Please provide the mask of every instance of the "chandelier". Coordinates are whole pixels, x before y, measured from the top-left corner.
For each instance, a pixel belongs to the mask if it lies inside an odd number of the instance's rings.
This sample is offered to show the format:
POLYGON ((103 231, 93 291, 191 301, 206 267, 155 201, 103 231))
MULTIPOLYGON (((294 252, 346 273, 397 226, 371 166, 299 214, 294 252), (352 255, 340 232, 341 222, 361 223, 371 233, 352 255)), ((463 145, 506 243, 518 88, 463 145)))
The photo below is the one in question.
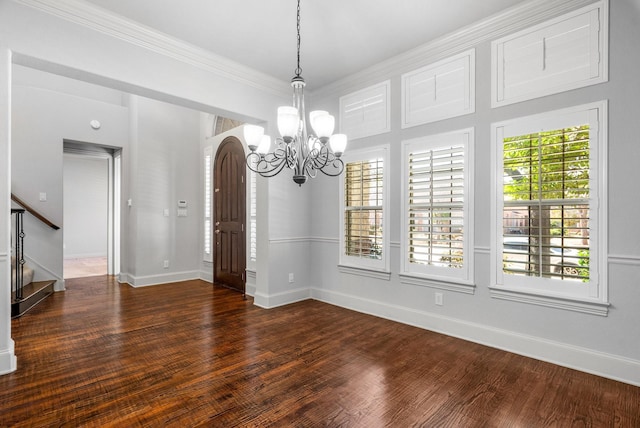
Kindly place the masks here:
POLYGON ((277 125, 281 137, 276 138, 273 151, 271 151, 271 138, 264 134, 264 128, 256 125, 245 125, 244 134, 250 152, 246 158, 248 168, 264 177, 273 177, 282 171, 285 166, 293 170, 293 181, 300 186, 305 183, 308 177, 315 178, 318 171, 330 176, 338 176, 344 171, 344 163, 340 157, 346 148, 347 136, 343 134, 333 134, 335 118, 326 111, 312 111, 309 115, 309 121, 315 134, 309 134, 307 130, 304 97, 305 82, 301 75, 300 58, 300 0, 298 0, 297 13, 297 67, 291 82, 293 90, 293 106, 282 106, 278 108, 277 125))

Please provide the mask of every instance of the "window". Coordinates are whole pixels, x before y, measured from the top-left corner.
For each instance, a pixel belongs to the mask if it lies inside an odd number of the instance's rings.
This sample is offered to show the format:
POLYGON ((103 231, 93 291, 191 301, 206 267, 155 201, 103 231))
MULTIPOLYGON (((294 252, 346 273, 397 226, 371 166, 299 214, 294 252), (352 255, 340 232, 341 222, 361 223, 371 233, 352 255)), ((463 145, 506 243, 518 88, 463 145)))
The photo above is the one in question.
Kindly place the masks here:
POLYGON ((606 240, 604 218, 606 214, 603 179, 606 175, 604 124, 605 103, 598 103, 493 125, 496 142, 496 180, 497 206, 495 212, 496 249, 495 253, 496 286, 508 290, 606 303, 605 273, 606 240))
POLYGON ((341 190, 340 194, 342 210, 340 245, 341 249, 340 264, 349 267, 389 272, 388 219, 388 181, 386 168, 388 168, 388 145, 384 147, 361 151, 353 151, 344 156, 345 171, 341 176, 341 190))
POLYGON ((204 149, 204 198, 204 211, 203 215, 204 219, 203 246, 203 261, 212 262, 212 232, 211 228, 212 216, 212 154, 212 147, 208 147, 204 149))
MULTIPOLYGON (((473 281, 473 242, 472 215, 473 201, 471 165, 473 165, 473 128, 409 140, 403 143, 403 207, 402 211, 403 227, 401 246, 403 255, 402 274, 471 285, 473 281)), ((466 287, 451 287, 459 291, 474 291, 466 287)))

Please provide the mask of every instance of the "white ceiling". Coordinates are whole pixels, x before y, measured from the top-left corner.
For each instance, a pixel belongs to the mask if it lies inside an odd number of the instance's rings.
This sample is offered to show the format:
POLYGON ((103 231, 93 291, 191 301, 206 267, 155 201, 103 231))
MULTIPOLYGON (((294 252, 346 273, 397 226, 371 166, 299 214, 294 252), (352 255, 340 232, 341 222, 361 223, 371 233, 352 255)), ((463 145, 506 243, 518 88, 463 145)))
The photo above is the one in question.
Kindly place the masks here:
MULTIPOLYGON (((318 88, 396 55, 416 47, 522 2, 522 0, 301 0, 301 60, 302 74, 310 88, 318 88)), ((91 3, 111 12, 283 80, 288 81, 293 77, 296 64, 296 0, 86 0, 91 3)))

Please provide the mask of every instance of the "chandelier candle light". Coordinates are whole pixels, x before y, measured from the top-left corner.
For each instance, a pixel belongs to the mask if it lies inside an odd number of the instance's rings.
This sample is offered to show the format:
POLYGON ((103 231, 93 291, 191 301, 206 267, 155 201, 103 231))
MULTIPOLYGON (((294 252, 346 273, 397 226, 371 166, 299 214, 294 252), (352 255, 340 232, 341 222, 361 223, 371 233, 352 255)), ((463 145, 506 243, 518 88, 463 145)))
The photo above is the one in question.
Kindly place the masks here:
POLYGON ((329 176, 338 176, 344 171, 344 163, 340 157, 346 148, 347 136, 343 134, 333 134, 335 118, 326 111, 312 111, 309 115, 309 121, 315 135, 307 133, 304 99, 304 90, 305 82, 301 75, 300 60, 300 0, 298 0, 297 15, 297 67, 291 83, 293 90, 293 106, 279 106, 277 121, 278 129, 281 137, 275 139, 274 151, 270 152, 271 146, 271 138, 264 134, 264 128, 256 125, 246 125, 244 131, 245 140, 251 151, 246 158, 249 169, 265 177, 274 177, 286 166, 294 171, 293 181, 300 186, 305 183, 308 177, 315 178, 318 170, 329 176))

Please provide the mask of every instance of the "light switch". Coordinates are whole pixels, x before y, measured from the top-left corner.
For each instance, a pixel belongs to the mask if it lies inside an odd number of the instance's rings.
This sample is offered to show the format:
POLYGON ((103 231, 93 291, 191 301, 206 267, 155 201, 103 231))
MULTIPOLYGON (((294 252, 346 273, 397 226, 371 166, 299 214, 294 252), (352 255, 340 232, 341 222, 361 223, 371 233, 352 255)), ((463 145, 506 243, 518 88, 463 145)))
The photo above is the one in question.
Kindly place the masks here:
POLYGON ((185 208, 179 208, 177 211, 177 216, 180 217, 187 217, 187 209, 185 208))
POLYGON ((167 208, 165 208, 163 212, 164 216, 165 217, 169 217, 170 213, 170 210, 167 208))
POLYGON ((46 201, 47 201, 47 194, 44 192, 40 192, 39 195, 39 201, 43 202, 46 201))

